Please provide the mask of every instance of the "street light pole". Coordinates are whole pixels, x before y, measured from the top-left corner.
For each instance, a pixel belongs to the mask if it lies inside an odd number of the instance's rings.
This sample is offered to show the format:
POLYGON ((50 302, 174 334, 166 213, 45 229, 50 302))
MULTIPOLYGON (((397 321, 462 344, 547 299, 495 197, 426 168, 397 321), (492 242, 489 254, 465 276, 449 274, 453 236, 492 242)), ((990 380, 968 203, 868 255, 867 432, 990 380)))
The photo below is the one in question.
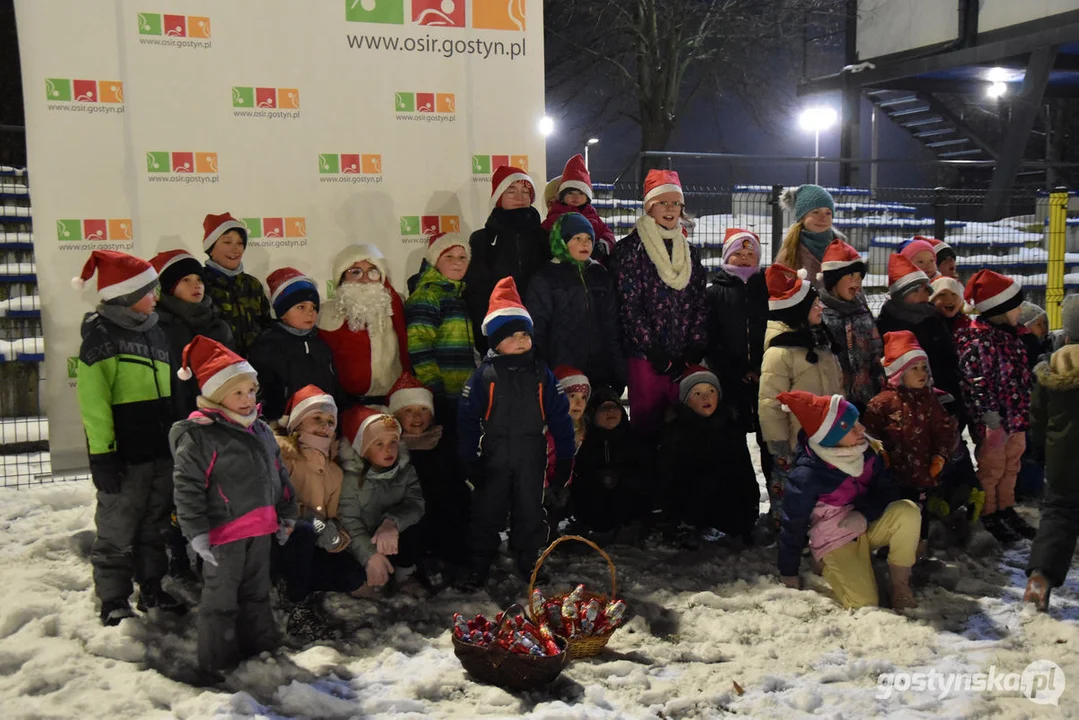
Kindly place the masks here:
POLYGON ((805 108, 800 117, 800 122, 803 129, 813 131, 815 140, 814 151, 814 183, 819 185, 820 143, 820 132, 829 128, 837 122, 838 114, 834 108, 824 106, 805 108))
POLYGON ((815 129, 814 172, 814 184, 819 185, 819 162, 820 152, 819 150, 820 128, 815 129))
POLYGON ((599 142, 599 139, 594 137, 588 139, 584 148, 584 161, 587 171, 589 168, 589 150, 590 146, 595 144, 599 142))

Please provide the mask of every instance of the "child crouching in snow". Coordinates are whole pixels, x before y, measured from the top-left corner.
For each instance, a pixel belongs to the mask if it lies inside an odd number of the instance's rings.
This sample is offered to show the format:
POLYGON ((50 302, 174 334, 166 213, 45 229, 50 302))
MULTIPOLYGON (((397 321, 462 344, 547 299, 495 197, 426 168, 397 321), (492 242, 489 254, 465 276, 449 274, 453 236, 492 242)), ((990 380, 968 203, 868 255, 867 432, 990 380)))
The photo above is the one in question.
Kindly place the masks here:
POLYGON ((799 434, 799 450, 783 498, 778 564, 783 583, 793 588, 800 587, 799 564, 807 539, 814 559, 823 565, 823 575, 841 604, 849 609, 880 604, 870 552, 887 545, 893 609, 917 607, 909 582, 919 537, 920 511, 911 500, 902 500, 886 469, 879 443, 867 439, 856 408, 840 396, 823 397, 800 391, 780 393, 778 400, 798 417, 803 429, 799 434))
POLYGON ((209 680, 220 680, 220 672, 255 654, 276 648, 279 640, 270 602, 270 571, 271 539, 275 534, 282 545, 288 539, 298 514, 293 492, 273 432, 266 423, 258 419, 256 372, 246 361, 216 341, 198 335, 184 350, 180 379, 196 376, 202 393, 197 399, 199 410, 173 426, 168 436, 174 457, 174 498, 179 526, 192 547, 204 560, 203 583, 198 620, 198 666, 209 680))

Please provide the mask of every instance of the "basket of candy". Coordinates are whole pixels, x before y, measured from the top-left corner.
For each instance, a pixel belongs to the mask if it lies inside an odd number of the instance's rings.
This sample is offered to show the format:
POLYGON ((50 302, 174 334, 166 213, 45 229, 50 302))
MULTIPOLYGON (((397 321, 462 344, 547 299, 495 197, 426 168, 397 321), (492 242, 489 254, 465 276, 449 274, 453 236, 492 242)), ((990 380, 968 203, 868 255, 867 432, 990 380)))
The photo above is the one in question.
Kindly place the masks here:
POLYGON ((625 603, 617 598, 617 580, 615 567, 608 554, 592 541, 576 535, 566 535, 554 541, 539 558, 532 573, 528 593, 531 619, 538 625, 548 624, 555 634, 565 638, 568 645, 569 659, 587 658, 598 654, 607 644, 612 634, 623 623, 625 603), (553 550, 560 544, 568 541, 578 541, 591 547, 605 559, 609 567, 611 586, 610 597, 588 590, 583 584, 579 584, 570 592, 546 598, 535 585, 538 572, 553 550))
POLYGON ((455 654, 467 672, 476 680, 512 690, 531 690, 547 685, 559 676, 568 658, 565 640, 554 635, 545 624, 535 624, 527 619, 521 606, 515 604, 496 616, 494 623, 479 615, 470 621, 458 613, 454 614, 453 642, 455 654))

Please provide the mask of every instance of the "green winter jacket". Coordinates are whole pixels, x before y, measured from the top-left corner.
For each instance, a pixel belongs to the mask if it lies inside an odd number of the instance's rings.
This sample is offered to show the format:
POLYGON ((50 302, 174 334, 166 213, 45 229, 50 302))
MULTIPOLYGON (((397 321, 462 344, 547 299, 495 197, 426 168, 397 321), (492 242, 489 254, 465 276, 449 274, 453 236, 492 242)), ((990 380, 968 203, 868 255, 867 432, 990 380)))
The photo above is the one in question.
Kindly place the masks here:
POLYGON ((462 295, 464 285, 463 281, 450 281, 433 266, 429 266, 420 277, 415 290, 405 303, 408 349, 413 368, 419 380, 436 395, 444 395, 452 399, 458 398, 464 385, 476 367, 473 330, 462 295))
POLYGON ((1046 477, 1056 492, 1079 492, 1079 454, 1075 451, 1079 444, 1079 344, 1068 344, 1054 352, 1049 359, 1038 364, 1033 372, 1036 380, 1032 397, 1030 430, 1033 447, 1037 450, 1044 449, 1046 477))
POLYGON ((126 320, 123 309, 105 309, 106 314, 119 316, 114 322, 98 312, 86 314, 81 328, 82 340, 78 362, 77 394, 90 454, 91 469, 115 461, 133 464, 169 457, 168 432, 174 419, 171 398, 171 379, 169 345, 165 334, 156 321, 156 314, 140 325, 126 320))
POLYGON ((425 506, 418 476, 408 457, 407 449, 402 443, 397 463, 387 470, 376 471, 347 442, 341 442, 338 461, 344 473, 337 518, 352 538, 349 550, 360 563, 364 565, 378 551, 371 539, 385 518, 393 519, 400 533, 417 524, 424 516, 425 506))
POLYGON ((214 305, 219 311, 221 319, 227 323, 232 331, 236 352, 246 358, 250 348, 261 333, 274 322, 269 302, 262 285, 257 278, 245 273, 230 277, 207 265, 203 273, 206 290, 214 305))

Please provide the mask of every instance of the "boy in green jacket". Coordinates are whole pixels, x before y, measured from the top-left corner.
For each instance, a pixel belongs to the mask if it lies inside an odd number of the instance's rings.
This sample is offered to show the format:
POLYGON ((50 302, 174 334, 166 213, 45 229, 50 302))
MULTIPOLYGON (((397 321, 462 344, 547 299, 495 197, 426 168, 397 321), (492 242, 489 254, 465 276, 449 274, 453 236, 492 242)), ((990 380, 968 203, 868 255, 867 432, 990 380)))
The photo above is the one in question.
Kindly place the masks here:
POLYGON ((101 602, 101 622, 110 627, 133 615, 129 602, 133 579, 141 586, 136 607, 143 612, 155 607, 174 612, 186 611, 184 604, 160 588, 168 567, 165 545, 172 503, 172 461, 168 441, 172 417, 169 343, 154 311, 158 276, 150 263, 125 253, 95 250, 72 285, 81 290, 96 272, 101 303, 84 318, 78 368, 77 395, 88 444, 92 479, 97 490, 96 535, 91 551, 95 590, 101 602))

